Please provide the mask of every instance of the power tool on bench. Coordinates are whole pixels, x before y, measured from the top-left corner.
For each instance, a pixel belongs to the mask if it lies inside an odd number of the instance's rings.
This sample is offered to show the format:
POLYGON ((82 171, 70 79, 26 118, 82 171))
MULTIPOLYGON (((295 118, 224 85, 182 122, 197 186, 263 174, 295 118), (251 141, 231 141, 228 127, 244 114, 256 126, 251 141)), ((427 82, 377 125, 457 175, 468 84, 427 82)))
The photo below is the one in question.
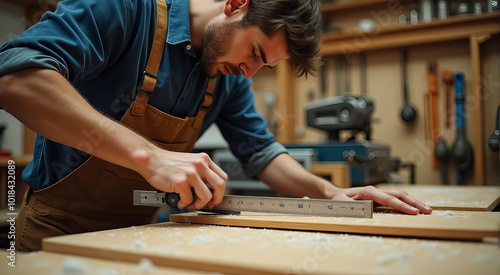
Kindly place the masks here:
POLYGON ((413 165, 409 164, 402 164, 398 157, 390 157, 390 145, 371 141, 371 124, 373 120, 374 102, 365 95, 357 96, 349 94, 320 100, 312 102, 306 106, 306 115, 307 125, 314 128, 326 131, 328 134, 328 141, 320 144, 299 144, 287 145, 288 148, 311 148, 317 151, 317 160, 330 162, 335 161, 345 161, 349 163, 351 167, 351 186, 360 186, 385 182, 391 182, 390 173, 400 170, 399 168, 408 166, 412 170, 410 182, 414 183, 413 165), (341 131, 350 131, 353 133, 351 137, 345 140, 341 141, 339 137, 341 131), (365 132, 365 139, 356 139, 356 134, 360 132, 365 132))

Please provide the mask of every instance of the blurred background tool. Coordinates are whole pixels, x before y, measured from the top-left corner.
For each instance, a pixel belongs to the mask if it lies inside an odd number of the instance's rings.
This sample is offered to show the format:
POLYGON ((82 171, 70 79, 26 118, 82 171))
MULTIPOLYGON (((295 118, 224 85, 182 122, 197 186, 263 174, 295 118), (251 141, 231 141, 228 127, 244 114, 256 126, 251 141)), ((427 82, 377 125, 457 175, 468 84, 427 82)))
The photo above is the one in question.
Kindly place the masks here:
MULTIPOLYGON (((430 110, 431 124, 430 122, 431 130, 432 147, 433 153, 436 146, 439 134, 439 127, 438 110, 437 99, 438 95, 437 84, 437 70, 435 62, 428 62, 428 74, 429 88, 430 102, 429 107, 430 105, 430 110)), ((438 161, 434 154, 433 154, 432 158, 432 162, 434 169, 438 169, 439 165, 438 161)))
POLYGON ((409 123, 414 122, 417 116, 417 112, 415 107, 409 103, 409 99, 407 83, 407 50, 403 48, 401 63, 403 91, 403 106, 401 110, 401 117, 404 122, 409 123))
POLYGON ((450 128, 451 124, 451 101, 450 103, 451 97, 451 91, 453 83, 453 74, 452 72, 448 70, 444 70, 442 73, 442 79, 445 86, 445 111, 446 109, 445 118, 445 124, 446 128, 450 128))
POLYGON ((473 159, 473 152, 472 147, 466 138, 465 127, 465 111, 464 104, 465 100, 464 83, 464 73, 458 72, 454 74, 455 92, 456 111, 457 131, 457 135, 453 147, 452 152, 455 162, 457 170, 457 184, 462 185, 466 183, 464 177, 466 171, 471 167, 473 159))
POLYGON ((490 150, 497 152, 499 151, 500 143, 500 106, 499 106, 497 111, 496 124, 495 128, 496 127, 494 131, 489 138, 488 143, 490 150))
POLYGON ((448 172, 448 161, 449 153, 444 138, 440 137, 435 148, 434 153, 439 162, 442 184, 445 185, 449 185, 448 172))

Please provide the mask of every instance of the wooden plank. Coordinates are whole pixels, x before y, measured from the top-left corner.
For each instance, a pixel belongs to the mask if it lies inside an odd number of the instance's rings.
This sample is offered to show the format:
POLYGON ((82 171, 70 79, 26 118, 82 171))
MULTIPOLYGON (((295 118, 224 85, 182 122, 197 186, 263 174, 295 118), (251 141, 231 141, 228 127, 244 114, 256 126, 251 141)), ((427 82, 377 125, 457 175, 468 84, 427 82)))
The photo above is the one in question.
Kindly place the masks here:
POLYGON ((449 239, 456 239, 475 240, 487 237, 500 237, 500 213, 485 212, 448 211, 435 211, 429 215, 411 215, 392 213, 374 213, 373 219, 342 218, 268 214, 249 212, 243 212, 239 215, 215 215, 199 214, 195 212, 171 215, 169 220, 174 222, 204 224, 266 228, 348 233, 398 236, 421 237, 449 239))
POLYGON ((295 128, 297 124, 296 103, 296 82, 294 74, 291 68, 290 62, 289 60, 285 60, 277 64, 278 84, 278 114, 276 114, 278 121, 278 126, 276 140, 284 144, 290 143, 296 141, 295 128))
MULTIPOLYGON (((472 97, 473 106, 474 147, 474 156, 473 160, 475 185, 485 185, 484 178, 485 171, 484 162, 484 148, 483 105, 483 96, 481 92, 481 76, 480 69, 481 65, 480 54, 480 43, 484 42, 485 33, 481 34, 472 34, 469 39, 472 74, 472 91, 464 91, 466 99, 472 97)), ((472 110, 465 110, 465 112, 469 112, 472 110)), ((487 33, 485 37, 490 37, 487 33)))
POLYGON ((433 208, 435 210, 447 210, 470 211, 492 211, 500 202, 500 187, 490 186, 434 186, 406 185, 380 184, 376 187, 383 189, 402 191, 406 191, 412 196, 433 208))
POLYGON ((305 274, 473 274, 496 274, 500 271, 498 243, 458 242, 375 237, 279 230, 270 230, 172 223, 159 224, 51 238, 44 240, 44 250, 64 254, 69 254, 137 262, 139 258, 147 257, 157 265, 176 267, 187 267, 205 272, 212 272, 242 274, 296 273, 305 274))
POLYGON ((176 269, 158 266, 143 267, 139 267, 140 258, 134 263, 123 262, 91 258, 87 257, 71 256, 41 251, 30 253, 15 252, 15 267, 9 266, 10 259, 7 257, 11 254, 5 250, 0 250, 1 265, 0 270, 1 274, 19 275, 34 274, 100 274, 104 275, 121 274, 147 274, 151 275, 170 274, 193 274, 194 270, 182 269, 176 269))
POLYGON ((311 173, 321 176, 328 176, 331 178, 331 182, 338 187, 343 188, 347 188, 351 187, 350 172, 350 166, 344 162, 312 162, 311 167, 311 173))

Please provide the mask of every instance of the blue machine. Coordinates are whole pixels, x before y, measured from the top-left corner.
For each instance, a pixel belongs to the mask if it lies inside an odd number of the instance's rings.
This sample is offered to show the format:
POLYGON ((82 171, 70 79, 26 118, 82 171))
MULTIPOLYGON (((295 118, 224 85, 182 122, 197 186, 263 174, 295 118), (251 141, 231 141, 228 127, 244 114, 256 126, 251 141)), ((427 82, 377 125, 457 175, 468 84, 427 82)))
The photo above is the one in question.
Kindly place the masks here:
POLYGON ((328 134, 328 141, 321 144, 297 144, 287 145, 287 148, 310 148, 314 150, 317 157, 317 161, 347 161, 351 165, 351 169, 350 173, 352 186, 360 186, 385 182, 389 182, 389 173, 398 170, 401 164, 399 158, 390 158, 389 144, 378 143, 370 141, 371 124, 374 107, 373 101, 365 96, 343 95, 312 102, 306 107, 306 113, 307 125, 311 127, 326 131, 328 134), (345 141, 340 141, 338 132, 346 130, 353 132, 353 136, 345 141), (359 132, 365 132, 366 136, 366 140, 359 140, 355 139, 355 134, 359 132))
POLYGON ((349 141, 344 142, 336 141, 331 141, 321 144, 299 144, 287 145, 287 148, 291 148, 295 149, 302 148, 309 148, 314 150, 318 161, 334 162, 339 161, 348 161, 351 167, 350 172, 351 182, 352 186, 361 186, 385 182, 390 182, 389 173, 398 170, 400 164, 398 159, 389 157, 389 148, 388 144, 370 142, 365 140, 349 141))

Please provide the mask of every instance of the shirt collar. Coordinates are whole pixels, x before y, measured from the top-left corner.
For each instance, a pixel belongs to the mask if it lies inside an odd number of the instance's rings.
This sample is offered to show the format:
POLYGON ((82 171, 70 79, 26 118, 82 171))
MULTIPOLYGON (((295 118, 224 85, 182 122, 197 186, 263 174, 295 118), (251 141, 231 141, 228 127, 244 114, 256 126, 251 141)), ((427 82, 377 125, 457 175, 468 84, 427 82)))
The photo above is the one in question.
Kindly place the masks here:
POLYGON ((166 42, 173 45, 178 44, 185 42, 191 43, 190 25, 189 14, 189 0, 166 0, 167 5, 169 5, 168 18, 168 30, 166 40, 166 42))

